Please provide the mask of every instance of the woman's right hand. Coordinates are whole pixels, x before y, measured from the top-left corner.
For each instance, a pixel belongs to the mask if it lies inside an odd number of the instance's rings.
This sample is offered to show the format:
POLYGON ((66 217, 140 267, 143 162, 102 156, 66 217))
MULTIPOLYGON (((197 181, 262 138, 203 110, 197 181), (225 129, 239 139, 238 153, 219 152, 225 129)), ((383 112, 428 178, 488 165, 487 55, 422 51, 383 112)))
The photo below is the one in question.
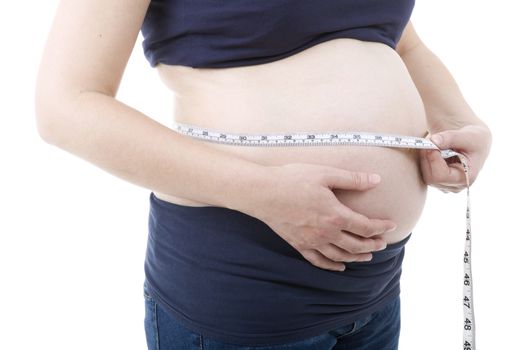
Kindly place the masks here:
POLYGON ((301 254, 304 258, 317 267, 342 272, 345 268, 344 262, 369 261, 372 257, 371 252, 386 248, 386 242, 377 236, 395 229, 395 223, 389 220, 371 219, 354 211, 339 201, 332 190, 336 188, 346 190, 365 191, 374 187, 381 181, 379 175, 350 171, 334 167, 302 163, 293 163, 284 165, 268 167, 270 179, 269 187, 260 190, 265 191, 263 203, 257 203, 249 214, 263 221, 301 254))

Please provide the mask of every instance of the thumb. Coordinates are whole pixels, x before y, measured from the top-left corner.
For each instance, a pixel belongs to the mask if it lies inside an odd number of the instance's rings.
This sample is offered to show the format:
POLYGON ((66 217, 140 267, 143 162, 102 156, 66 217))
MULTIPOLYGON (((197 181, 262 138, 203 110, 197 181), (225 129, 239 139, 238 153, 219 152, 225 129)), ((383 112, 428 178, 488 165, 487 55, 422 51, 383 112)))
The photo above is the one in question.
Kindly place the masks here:
POLYGON ((473 141, 465 130, 459 129, 457 130, 449 130, 440 132, 432 135, 430 138, 433 143, 441 149, 467 150, 472 148, 473 141))
POLYGON ((361 172, 356 172, 348 171, 340 169, 335 169, 331 171, 324 174, 325 178, 325 182, 328 187, 333 188, 352 190, 356 190, 363 191, 374 187, 382 180, 378 174, 372 174, 361 172))

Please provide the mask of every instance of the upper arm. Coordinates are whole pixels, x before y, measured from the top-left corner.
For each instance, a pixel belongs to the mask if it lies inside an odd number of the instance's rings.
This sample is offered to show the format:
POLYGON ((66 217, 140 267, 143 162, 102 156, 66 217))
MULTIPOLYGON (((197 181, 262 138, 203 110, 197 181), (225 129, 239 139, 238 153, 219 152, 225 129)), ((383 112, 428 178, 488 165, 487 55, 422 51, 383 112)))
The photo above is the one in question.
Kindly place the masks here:
POLYGON ((411 21, 409 21, 406 26, 396 47, 396 50, 399 55, 402 56, 407 52, 420 45, 423 43, 417 34, 413 25, 411 21))
POLYGON ((41 60, 37 81, 36 99, 37 105, 49 103, 49 99, 55 99, 55 104, 57 98, 65 100, 66 96, 74 96, 84 91, 97 91, 108 95, 115 96, 131 52, 134 46, 150 1, 146 0, 61 0, 50 30, 41 60))

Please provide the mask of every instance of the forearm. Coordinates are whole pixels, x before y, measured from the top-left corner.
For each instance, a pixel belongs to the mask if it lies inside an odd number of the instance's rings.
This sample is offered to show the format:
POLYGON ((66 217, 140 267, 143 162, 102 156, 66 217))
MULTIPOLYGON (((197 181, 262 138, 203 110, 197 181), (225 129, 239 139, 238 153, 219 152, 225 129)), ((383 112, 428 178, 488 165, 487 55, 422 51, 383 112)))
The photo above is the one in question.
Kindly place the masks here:
POLYGON ((438 57, 421 42, 406 52, 401 56, 422 98, 425 108, 428 126, 431 133, 444 130, 453 129, 458 129, 466 125, 486 125, 476 115, 466 101, 452 75, 438 57))
MULTIPOLYGON (((95 92, 84 92, 68 102, 56 103, 62 107, 37 107, 37 116, 40 134, 47 142, 76 155, 118 177, 139 186, 152 190, 243 211, 262 194, 261 187, 268 181, 264 174, 264 166, 235 157, 210 147, 203 142, 181 135, 110 96, 95 92)), ((39 105, 54 105, 47 102, 39 105)))

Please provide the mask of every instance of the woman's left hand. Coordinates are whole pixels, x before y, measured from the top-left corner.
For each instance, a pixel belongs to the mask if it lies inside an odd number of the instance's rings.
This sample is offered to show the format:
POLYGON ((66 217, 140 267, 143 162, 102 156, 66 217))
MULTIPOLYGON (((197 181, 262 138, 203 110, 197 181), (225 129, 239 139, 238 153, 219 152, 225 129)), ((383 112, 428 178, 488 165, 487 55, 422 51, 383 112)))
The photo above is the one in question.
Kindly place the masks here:
MULTIPOLYGON (((471 185, 474 182, 486 159, 490 150, 492 137, 490 131, 486 125, 468 125, 456 130, 447 130, 432 134, 430 140, 441 149, 451 149, 465 155, 469 170, 469 180, 471 185)), ((446 159, 441 157, 440 151, 436 150, 422 150, 420 156, 420 166, 424 180, 427 185, 433 186, 444 192, 452 192, 456 193, 466 188, 466 183, 464 169, 457 156, 446 159)))

